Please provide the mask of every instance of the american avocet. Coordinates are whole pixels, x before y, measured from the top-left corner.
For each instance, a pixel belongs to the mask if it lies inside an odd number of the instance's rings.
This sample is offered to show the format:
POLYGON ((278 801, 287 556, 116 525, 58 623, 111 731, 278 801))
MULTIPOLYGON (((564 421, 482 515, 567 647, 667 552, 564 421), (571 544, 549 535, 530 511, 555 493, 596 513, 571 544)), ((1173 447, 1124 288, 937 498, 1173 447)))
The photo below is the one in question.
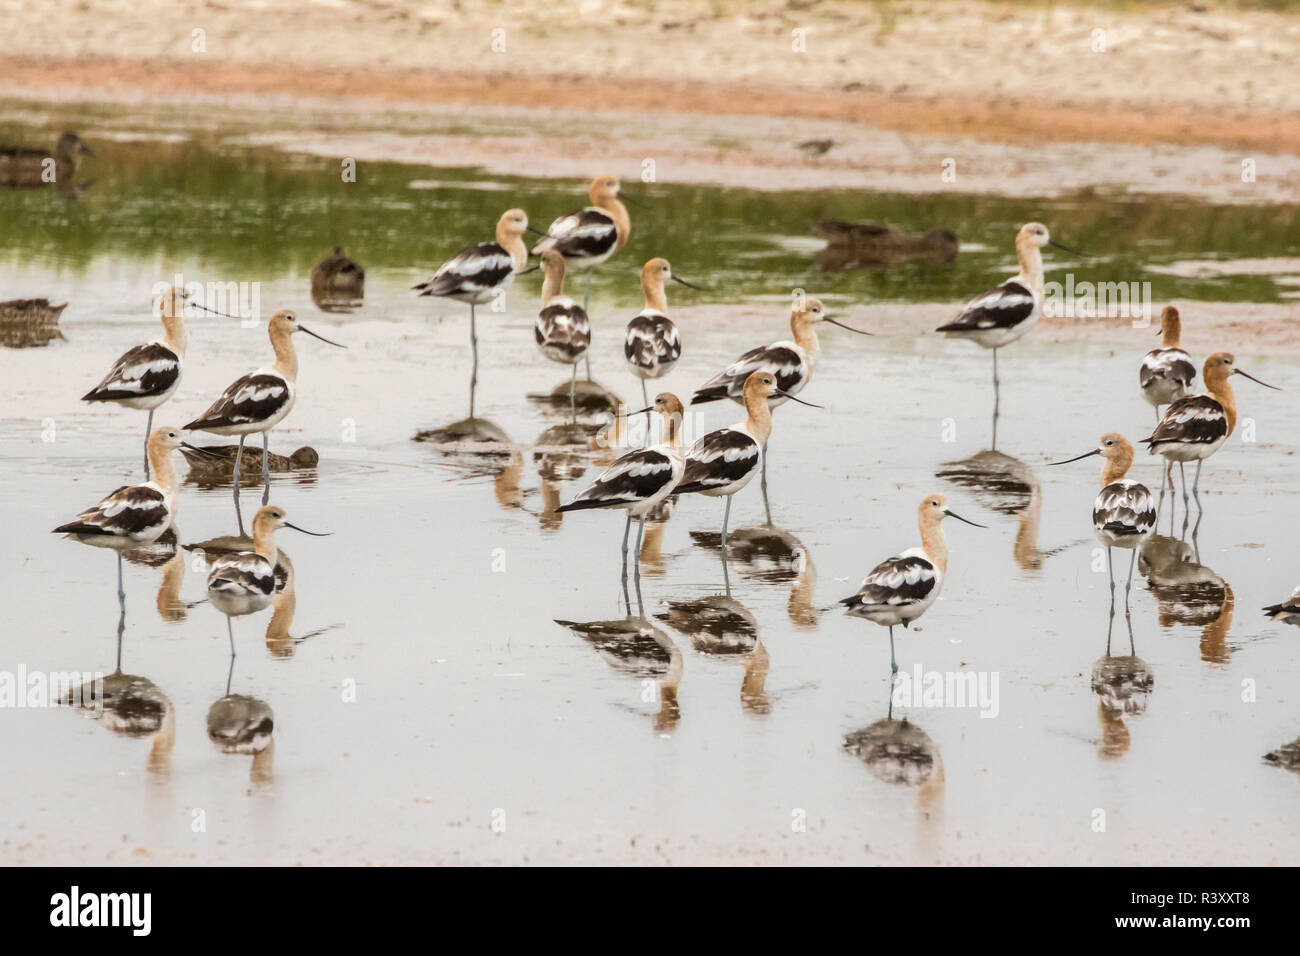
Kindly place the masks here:
POLYGON ((1138 550, 1155 529, 1157 514, 1154 500, 1149 489, 1143 484, 1126 476, 1134 460, 1134 447, 1124 436, 1115 432, 1102 435, 1097 447, 1086 453, 1051 465, 1063 464, 1098 455, 1105 459, 1100 478, 1101 488, 1094 501, 1093 510, 1094 533, 1107 549, 1107 562, 1112 602, 1114 597, 1114 584, 1112 551, 1115 547, 1131 549, 1130 569, 1126 586, 1126 605, 1129 596, 1138 550))
POLYGON ((1168 404, 1187 395, 1196 374, 1190 355, 1180 347, 1181 321, 1178 309, 1167 305, 1162 311, 1161 324, 1158 331, 1162 336, 1162 346, 1147 353, 1142 362, 1139 372, 1139 380, 1143 396, 1155 409, 1158 424, 1160 420, 1160 406, 1168 404))
POLYGON ((545 237, 535 244, 533 254, 539 256, 548 249, 558 250, 574 270, 586 269, 587 273, 583 307, 589 309, 591 273, 625 245, 630 234, 631 225, 628 210, 619 197, 621 183, 617 177, 605 175, 595 178, 588 189, 591 206, 557 218, 546 231, 545 237))
POLYGON ((947 508, 947 498, 941 494, 931 494, 922 500, 917 511, 921 542, 921 547, 908 549, 880 563, 868 573, 857 593, 840 601, 851 615, 861 617, 889 628, 891 655, 891 673, 897 672, 893 635, 894 626, 901 624, 905 627, 921 616, 938 597, 945 578, 948 560, 948 547, 940 524, 946 515, 980 528, 986 527, 963 518, 947 508))
POLYGON ((311 271, 310 278, 311 295, 314 301, 350 300, 361 299, 364 295, 364 269, 345 254, 344 247, 335 245, 331 255, 316 264, 311 271))
MULTIPOLYGON (((818 298, 799 299, 792 311, 790 322, 793 340, 783 340, 748 351, 725 369, 711 378, 695 392, 690 404, 700 404, 727 398, 743 404, 745 382, 757 371, 771 372, 776 378, 778 391, 767 399, 770 408, 775 408, 800 392, 810 381, 821 354, 816 325, 824 321, 863 335, 873 334, 846 325, 829 315, 818 298)), ((762 462, 761 478, 766 506, 766 452, 762 462)))
POLYGON ((786 397, 803 404, 809 404, 790 395, 783 395, 778 387, 776 376, 767 370, 751 373, 744 386, 743 395, 747 416, 743 422, 708 433, 693 444, 686 454, 684 473, 673 494, 700 493, 710 497, 725 496, 726 500, 721 536, 721 549, 725 578, 726 574, 728 525, 732 497, 746 486, 761 469, 763 452, 772 431, 772 417, 768 399, 774 396, 786 397))
POLYGON ((1268 617, 1273 620, 1300 625, 1300 587, 1297 587, 1286 600, 1278 604, 1264 607, 1263 609, 1268 617))
POLYGON ((1203 367, 1203 381, 1208 395, 1188 396, 1173 401, 1150 437, 1140 440, 1148 446, 1148 454, 1160 454, 1170 463, 1179 462, 1186 522, 1188 499, 1185 477, 1185 464, 1190 461, 1197 461, 1192 493, 1200 510, 1199 493, 1199 478, 1203 461, 1215 453, 1235 429, 1237 414, 1234 392, 1227 379, 1237 373, 1270 389, 1279 390, 1237 368, 1232 353, 1216 352, 1207 358, 1203 367))
POLYGON ((1044 277, 1041 249, 1048 244, 1077 255, 1082 254, 1050 239, 1048 228, 1041 223, 1030 222, 1020 228, 1015 243, 1020 271, 1017 275, 968 302, 954 319, 935 330, 947 336, 971 340, 993 352, 993 378, 995 393, 992 446, 996 450, 996 436, 999 413, 999 382, 997 364, 997 350, 1019 339, 1041 318, 1043 306, 1044 277))
POLYGON ((562 292, 566 266, 563 256, 551 248, 542 254, 544 277, 542 292, 543 306, 535 322, 535 339, 540 352, 549 360, 571 366, 570 402, 572 415, 576 420, 575 388, 577 364, 587 352, 591 341, 591 328, 587 312, 562 292))
POLYGON ((89 545, 114 549, 118 552, 118 599, 124 598, 122 586, 122 552, 152 543, 162 536, 173 523, 177 509, 177 479, 171 459, 172 452, 182 447, 192 447, 182 440, 179 429, 163 426, 152 431, 147 443, 147 453, 151 460, 154 478, 144 484, 120 487, 91 508, 80 513, 75 520, 57 527, 53 531, 89 545))
POLYGON ((340 348, 345 347, 305 328, 292 310, 280 310, 275 313, 268 324, 268 333, 276 359, 273 364, 242 376, 230 385, 208 409, 185 427, 189 430, 199 430, 225 436, 239 435, 239 444, 233 471, 234 499, 238 512, 241 466, 244 442, 249 434, 262 433, 263 505, 268 501, 270 492, 270 471, 268 461, 269 431, 289 414, 295 402, 298 361, 291 337, 295 332, 304 332, 322 341, 340 348))
POLYGON ((276 568, 278 552, 274 538, 275 530, 284 527, 314 536, 324 536, 329 533, 310 532, 287 521, 284 508, 267 504, 260 509, 253 520, 252 531, 254 550, 223 554, 215 559, 208 574, 206 589, 208 597, 213 606, 227 617, 231 654, 235 655, 231 618, 256 613, 272 603, 276 590, 276 568))
POLYGON ((470 392, 470 418, 474 417, 474 397, 478 367, 476 321, 476 305, 487 303, 504 293, 516 275, 525 271, 528 254, 522 235, 530 229, 526 213, 521 209, 511 209, 503 213, 496 225, 496 241, 477 244, 464 248, 440 267, 431 278, 413 287, 420 295, 447 298, 469 304, 471 315, 472 368, 470 392))
POLYGON ((100 383, 82 397, 85 402, 112 402, 134 409, 148 409, 144 459, 145 477, 149 478, 148 442, 153 431, 152 423, 155 409, 169 400, 176 391, 181 380, 187 339, 182 313, 186 296, 181 290, 169 286, 159 298, 158 305, 164 333, 162 337, 130 349, 120 357, 100 383))
POLYGON ((643 401, 649 404, 645 381, 663 376, 676 364, 681 354, 681 342, 676 326, 668 316, 665 283, 670 280, 691 288, 698 288, 673 273, 668 259, 654 258, 646 263, 641 272, 641 283, 646 306, 627 325, 624 347, 625 356, 633 375, 642 380, 643 401))
POLYGON ((557 509, 557 513, 588 509, 619 508, 627 513, 622 550, 623 565, 622 578, 626 586, 626 568, 630 527, 633 517, 640 519, 634 564, 638 590, 640 578, 640 554, 646 515, 671 493, 681 479, 685 467, 680 438, 684 408, 678 397, 670 393, 660 393, 651 407, 664 418, 664 441, 654 446, 630 452, 620 457, 570 503, 557 509))

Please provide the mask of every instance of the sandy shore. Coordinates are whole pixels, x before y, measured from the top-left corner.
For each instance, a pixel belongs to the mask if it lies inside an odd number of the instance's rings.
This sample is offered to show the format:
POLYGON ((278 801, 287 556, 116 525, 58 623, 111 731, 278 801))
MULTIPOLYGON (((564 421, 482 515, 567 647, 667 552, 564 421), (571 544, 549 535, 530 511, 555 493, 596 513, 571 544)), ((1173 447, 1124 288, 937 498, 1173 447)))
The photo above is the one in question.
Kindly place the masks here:
POLYGON ((414 5, 400 0, 227 0, 219 4, 149 0, 91 0, 78 4, 35 5, 18 0, 0 0, 0 28, 7 39, 0 61, 0 91, 9 96, 116 98, 242 93, 350 100, 760 115, 861 123, 888 130, 1024 143, 1047 140, 1218 145, 1227 149, 1300 154, 1300 93, 1292 76, 1300 45, 1300 17, 1177 4, 1117 11, 1102 6, 1034 5, 973 2, 855 3, 842 0, 573 0, 564 4, 459 0, 414 5))

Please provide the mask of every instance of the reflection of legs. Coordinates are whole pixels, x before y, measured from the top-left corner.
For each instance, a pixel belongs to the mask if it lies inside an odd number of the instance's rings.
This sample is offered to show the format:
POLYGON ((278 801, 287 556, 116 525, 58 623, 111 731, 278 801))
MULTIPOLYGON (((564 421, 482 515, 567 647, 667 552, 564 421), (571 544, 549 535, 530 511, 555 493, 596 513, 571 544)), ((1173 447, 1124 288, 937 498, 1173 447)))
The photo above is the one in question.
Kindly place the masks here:
POLYGON ((1198 511, 1198 524, 1199 522, 1199 516, 1203 509, 1199 497, 1199 481, 1203 460, 1198 460, 1194 477, 1193 488, 1193 496, 1197 505, 1198 511))
POLYGON ((1111 656, 1111 644, 1115 611, 1113 603, 1112 603, 1109 614, 1106 653, 1107 658, 1111 656))
POLYGON ((227 616, 229 644, 232 658, 236 657, 236 652, 233 637, 233 631, 231 621, 231 617, 227 616))
POLYGON ((470 387, 470 406, 469 417, 473 419, 475 411, 475 395, 477 379, 478 358, 477 349, 476 320, 475 305, 471 302, 471 331, 472 365, 470 387))
POLYGON ((239 440, 233 475, 233 491, 236 514, 241 536, 244 532, 239 498, 242 457, 246 436, 241 434, 239 440))
POLYGON ((148 442, 150 434, 152 430, 152 424, 154 413, 154 409, 150 409, 148 413, 144 451, 144 471, 146 481, 150 480, 150 467, 148 455, 148 442))
POLYGON ((1189 497, 1186 484, 1185 475, 1185 462, 1179 462, 1182 487, 1182 499, 1184 503, 1184 512, 1183 533, 1185 534, 1187 529, 1189 518, 1189 497))
POLYGON ((268 441, 269 443, 269 430, 263 432, 262 465, 264 484, 262 500, 262 504, 266 505, 269 500, 270 490, 268 441))
POLYGON ((724 522, 722 527, 721 548, 721 552, 724 575, 724 583, 727 593, 730 594, 728 563, 728 529, 730 508, 732 501, 732 495, 726 496, 726 504, 724 512, 724 522))
POLYGON ((992 349, 993 363, 993 379, 995 398, 993 413, 991 450, 996 450, 997 432, 997 428, 1000 406, 999 384, 997 354, 997 348, 992 349))

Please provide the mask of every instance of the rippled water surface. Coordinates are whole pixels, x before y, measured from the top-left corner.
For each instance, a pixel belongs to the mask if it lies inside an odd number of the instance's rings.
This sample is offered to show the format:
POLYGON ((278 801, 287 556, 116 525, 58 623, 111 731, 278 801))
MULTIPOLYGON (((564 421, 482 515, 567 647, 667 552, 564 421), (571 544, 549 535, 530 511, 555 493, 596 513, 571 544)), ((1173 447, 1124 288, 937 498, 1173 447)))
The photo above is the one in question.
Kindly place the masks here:
MULTIPOLYGON (((649 528, 643 552, 643 618, 626 619, 617 569, 621 515, 553 512, 599 470, 587 453, 534 453, 539 436, 565 414, 533 399, 566 379, 531 344, 537 277, 520 280, 504 314, 481 311, 478 410, 512 442, 495 456, 446 451, 411 437, 464 416, 470 367, 465 307, 413 297, 408 286, 462 244, 487 237, 501 209, 521 204, 541 223, 575 204, 572 183, 504 180, 493 190, 473 170, 367 165, 356 185, 337 182, 337 162, 231 146, 240 129, 160 142, 176 117, 74 114, 101 157, 82 168, 96 183, 72 202, 46 191, 0 194, 0 298, 42 294, 71 303, 48 347, 0 350, 4 615, 0 671, 122 671, 123 707, 95 721, 65 708, 3 708, 2 859, 10 861, 397 861, 1294 862, 1297 776, 1261 758, 1300 735, 1300 634, 1260 613, 1299 583, 1294 363, 1233 346, 1242 368, 1288 391, 1238 387, 1243 427, 1204 472, 1200 533, 1155 541, 1135 577, 1130 634, 1122 609, 1111 622, 1089 518, 1098 473, 1091 461, 1046 470, 1044 462, 1086 451, 1104 430, 1145 437, 1153 416, 1134 385, 1149 329, 1125 346, 1024 341, 1003 353, 1001 456, 988 455, 988 354, 934 337, 823 335, 824 359, 804 396, 826 408, 782 407, 771 439, 770 527, 756 482, 735 499, 728 596, 717 549, 722 501, 687 497, 649 528), (315 447, 320 466, 275 477, 272 496, 297 523, 332 537, 279 536, 292 568, 291 600, 233 623, 239 654, 231 666, 224 619, 202 599, 204 571, 191 546, 236 533, 229 483, 187 479, 180 494, 179 552, 165 544, 125 564, 126 618, 119 646, 115 558, 48 532, 116 486, 137 480, 145 413, 78 402, 124 349, 158 334, 148 290, 179 271, 188 279, 260 282, 264 308, 289 307, 346 351, 299 336, 300 402, 272 440, 273 452, 315 447), (984 530, 948 521, 951 564, 942 599, 897 643, 901 669, 975 674, 998 681, 996 716, 955 707, 889 706, 887 634, 834 608, 877 560, 916 544, 916 504, 935 489, 984 530), (365 305, 354 314, 321 313, 308 298, 307 270, 338 241, 368 267, 365 305), (228 754, 211 741, 235 710, 272 717, 271 742, 228 754)), ((659 253, 709 292, 671 291, 686 352, 662 387, 684 395, 745 348, 787 336, 783 301, 797 284, 837 302, 962 300, 1009 266, 1008 227, 1038 217, 1077 245, 1147 262, 1295 254, 1300 232, 1293 211, 1258 229, 1259 210, 1098 195, 1048 203, 980 198, 791 194, 655 185, 630 247, 596 276, 594 377, 639 406, 639 388, 621 363, 621 328, 638 306, 635 265, 659 253), (829 215, 952 228, 969 244, 951 266, 818 272, 808 224, 829 215), (762 319, 715 310, 694 322, 693 305, 772 300, 762 319)), ((268 361, 265 327, 194 318, 183 387, 157 420, 178 425, 198 414, 234 376, 268 361)), ((1158 297, 1275 301, 1280 289, 1267 274, 1201 279, 1174 271, 1150 272, 1158 297)), ((740 418, 735 406, 707 405, 687 417, 696 433, 740 418)), ((37 128, 13 105, 4 138, 45 143, 52 128, 37 128)), ((1158 487, 1158 467, 1141 457, 1134 475, 1158 487)))

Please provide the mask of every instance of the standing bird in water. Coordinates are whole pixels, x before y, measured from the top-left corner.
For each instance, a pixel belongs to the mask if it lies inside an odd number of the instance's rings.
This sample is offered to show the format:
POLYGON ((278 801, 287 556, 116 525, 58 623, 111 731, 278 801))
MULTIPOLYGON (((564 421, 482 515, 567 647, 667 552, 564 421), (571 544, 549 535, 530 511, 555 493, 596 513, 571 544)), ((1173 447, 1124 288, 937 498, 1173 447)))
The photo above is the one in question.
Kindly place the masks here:
POLYGON ((266 505, 259 510, 252 523, 254 550, 223 554, 214 560, 207 579, 207 595, 213 606, 227 617, 231 656, 236 654, 231 618, 259 612, 271 604, 275 594, 275 569, 279 556, 273 533, 279 528, 285 527, 315 536, 324 536, 328 534, 307 531, 287 521, 284 509, 278 506, 266 505))
MULTIPOLYGON (((821 354, 816 325, 824 321, 863 335, 873 334, 843 324, 828 314, 819 299, 800 297, 793 308, 790 321, 793 340, 784 340, 748 351, 725 369, 714 376, 695 392, 691 404, 701 404, 726 398, 744 404, 743 386, 754 372, 766 371, 775 375, 778 391, 767 399, 770 408, 774 409, 800 392, 810 381, 821 354)), ((767 510, 766 453, 764 449, 760 481, 767 510)), ((771 523, 770 508, 766 519, 771 523)))
POLYGON ((570 298, 563 294, 565 263, 563 256, 555 250, 548 250, 542 254, 544 277, 542 292, 543 307, 535 320, 535 338, 538 348, 548 360, 571 366, 570 400, 572 417, 576 420, 575 388, 577 364, 587 352, 591 342, 591 328, 587 313, 570 298))
POLYGON ((1112 549, 1116 547, 1131 549, 1130 568, 1125 590, 1127 607, 1138 549, 1155 530, 1157 515, 1154 499, 1146 485, 1126 477, 1134 459, 1134 447, 1124 436, 1117 433, 1108 433, 1101 437, 1097 448, 1068 460, 1049 463, 1053 465, 1063 464, 1098 455, 1105 459, 1100 478, 1101 488, 1093 504, 1094 533, 1107 549, 1107 564, 1113 609, 1115 584, 1113 573, 1112 549))
POLYGON ((1043 308, 1044 276, 1041 249, 1049 245, 1077 255, 1082 254, 1051 239, 1047 226, 1031 221, 1020 228, 1015 242, 1020 272, 1009 280, 971 300, 954 319, 935 330, 949 337, 967 339, 993 351, 994 400, 992 450, 996 450, 997 427, 999 415, 999 384, 997 360, 997 350, 1019 339, 1041 318, 1043 308))
POLYGON ((1217 451, 1235 429, 1237 414, 1234 391, 1227 381, 1232 375, 1238 374, 1270 389, 1279 390, 1237 368, 1232 353, 1216 352, 1207 358, 1203 367, 1203 381, 1208 394, 1183 397, 1172 402, 1151 436, 1141 440, 1148 448, 1148 454, 1161 454, 1169 463, 1179 462, 1185 513, 1184 527, 1187 522, 1188 496, 1185 477, 1185 463, 1195 460, 1197 464, 1192 493, 1200 510, 1199 479, 1203 462, 1217 451))
POLYGON ((698 493, 711 497, 726 496, 721 538, 721 549, 725 579, 727 575, 727 536, 732 497, 746 486, 761 469, 763 452, 772 431, 772 417, 768 399, 773 396, 782 396, 804 404, 811 404, 780 392, 775 374, 765 371, 751 373, 744 386, 743 396, 747 417, 740 423, 708 433, 693 444, 687 452, 684 473, 673 494, 698 493))
MULTIPOLYGON (((1155 408, 1157 427, 1161 420, 1160 407, 1186 396, 1196 375, 1196 371, 1189 354, 1180 348, 1181 321, 1178 309, 1167 305, 1162 312, 1159 332, 1162 336, 1162 346, 1147 353, 1139 369, 1139 382, 1144 399, 1155 408)), ((1162 474, 1159 508, 1163 500, 1166 484, 1172 489, 1172 461, 1168 461, 1162 474)))
POLYGON ((922 543, 919 548, 910 548, 880 563, 868 573, 857 593, 840 601, 851 615, 864 618, 889 628, 891 656, 891 673, 897 673, 893 633, 894 626, 901 624, 906 628, 932 605, 941 591, 948 563, 948 547, 940 525, 945 515, 976 527, 984 527, 959 516, 947 508, 947 498, 941 494, 932 494, 923 499, 918 509, 918 524, 922 543))
POLYGON ((467 246, 441 266, 430 279, 413 287, 420 295, 448 298, 470 305, 471 326, 472 367, 470 389, 470 418, 473 418, 478 363, 476 323, 476 306, 492 301, 507 290, 515 276, 525 271, 528 254, 522 235, 530 229, 527 216, 522 209, 509 209, 501 216, 496 227, 496 241, 467 246))
POLYGON ((652 447, 635 450, 618 458, 570 503, 557 509, 557 513, 591 509, 619 508, 627 513, 622 550, 623 567, 622 580, 626 588, 628 540, 632 518, 640 519, 634 565, 637 588, 640 583, 640 555, 646 515, 671 494, 682 477, 684 466, 680 435, 684 407, 678 398, 670 393, 660 393, 651 407, 663 417, 665 425, 664 441, 652 447))
MULTIPOLYGON (((643 401, 649 404, 645 380, 662 377, 676 364, 681 354, 681 343, 677 328, 667 314, 665 283, 670 280, 694 289, 699 288, 673 274, 669 262, 662 258, 653 258, 646 263, 641 272, 641 282, 646 306, 627 325, 624 347, 625 356, 633 375, 642 380, 643 401)), ((647 412, 647 429, 650 418, 647 412)))
POLYGON ((336 347, 345 347, 303 327, 292 310, 282 310, 275 313, 268 324, 269 337, 276 358, 274 363, 237 378, 206 411, 186 426, 186 430, 200 430, 223 436, 239 435, 239 443, 233 471, 234 501, 238 518, 241 466, 245 440, 249 434, 262 433, 262 469, 264 484, 262 503, 267 504, 270 492, 270 471, 268 459, 269 431, 287 416, 295 404, 298 360, 291 336, 300 331, 336 347))
MULTIPOLYGON (((539 256, 548 249, 554 249, 563 255, 570 269, 574 271, 585 269, 587 274, 584 289, 583 310, 589 314, 590 287, 593 269, 606 261, 626 244, 630 235, 631 225, 628 210, 619 197, 621 183, 617 177, 605 175, 594 179, 589 188, 590 206, 560 217, 553 221, 542 239, 534 245, 533 254, 539 256)), ((586 359, 587 380, 591 380, 589 353, 586 359)))
POLYGON ((186 296, 184 292, 169 286, 158 299, 158 310, 164 330, 163 336, 129 350, 120 357, 100 383, 82 397, 85 402, 112 402, 132 409, 148 409, 145 445, 144 468, 146 481, 150 476, 150 459, 148 446, 152 432, 154 410, 169 400, 180 385, 187 340, 182 313, 186 296))

